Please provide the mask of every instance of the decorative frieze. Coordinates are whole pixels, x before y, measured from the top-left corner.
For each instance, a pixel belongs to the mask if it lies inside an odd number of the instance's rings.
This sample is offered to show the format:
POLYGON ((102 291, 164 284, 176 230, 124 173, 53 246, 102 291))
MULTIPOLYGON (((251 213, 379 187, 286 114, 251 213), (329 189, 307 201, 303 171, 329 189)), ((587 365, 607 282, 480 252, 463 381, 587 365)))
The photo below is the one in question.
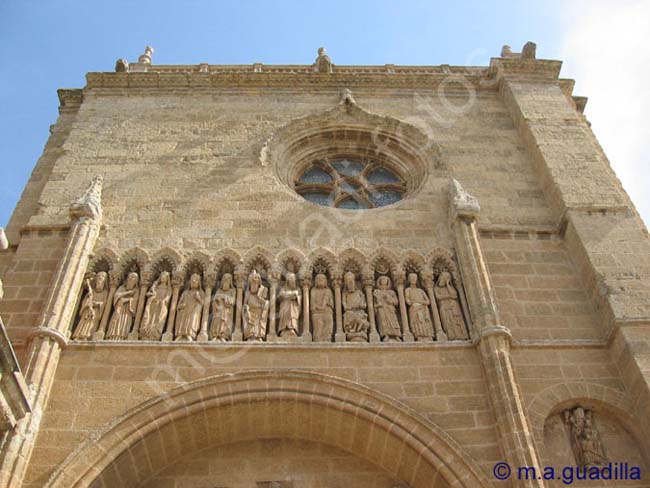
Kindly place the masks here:
POLYGON ((469 339, 469 316, 459 275, 452 253, 443 249, 434 249, 425 256, 412 251, 399 255, 387 250, 377 250, 369 257, 355 249, 348 249, 338 255, 321 248, 306 256, 292 248, 276 255, 258 246, 243 257, 232 250, 223 250, 214 256, 198 252, 184 258, 180 252, 166 248, 152 255, 140 248, 128 250, 120 257, 113 250, 103 249, 96 252, 89 266, 72 336, 73 340, 222 342, 239 341, 264 342, 425 342, 469 339))

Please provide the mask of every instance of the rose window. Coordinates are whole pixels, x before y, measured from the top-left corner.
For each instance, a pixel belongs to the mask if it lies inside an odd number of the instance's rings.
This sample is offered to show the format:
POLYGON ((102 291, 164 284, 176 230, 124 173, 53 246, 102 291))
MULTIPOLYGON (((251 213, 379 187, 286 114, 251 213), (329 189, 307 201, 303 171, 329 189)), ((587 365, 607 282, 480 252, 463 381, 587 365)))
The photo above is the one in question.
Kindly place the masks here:
POLYGON ((294 184, 295 191, 308 201, 319 205, 347 209, 369 209, 389 205, 402 199, 407 189, 404 179, 394 170, 376 161, 369 159, 346 157, 331 159, 324 159, 315 161, 304 170, 294 184))

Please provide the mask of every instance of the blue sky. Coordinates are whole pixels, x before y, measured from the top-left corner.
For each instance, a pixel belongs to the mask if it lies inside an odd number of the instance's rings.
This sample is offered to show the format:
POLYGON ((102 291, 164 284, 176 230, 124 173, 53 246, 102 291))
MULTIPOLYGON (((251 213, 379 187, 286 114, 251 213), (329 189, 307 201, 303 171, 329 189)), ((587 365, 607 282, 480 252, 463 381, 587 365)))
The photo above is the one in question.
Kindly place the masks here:
MULTIPOLYGON (((488 65, 490 57, 498 55, 502 44, 510 44, 517 52, 527 39, 538 43, 537 57, 556 59, 574 56, 573 65, 565 64, 564 77, 577 73, 590 80, 601 63, 602 52, 590 52, 594 62, 590 72, 579 49, 589 43, 597 51, 598 43, 587 37, 582 42, 578 34, 590 35, 581 25, 598 4, 601 8, 587 28, 601 22, 611 23, 614 15, 605 2, 468 1, 464 2, 374 0, 313 2, 283 1, 182 1, 2 0, 0 4, 0 201, 0 225, 5 225, 46 142, 49 126, 56 121, 58 104, 56 88, 84 87, 86 71, 112 71, 117 58, 136 59, 147 43, 155 47, 154 64, 230 63, 307 64, 313 62, 318 46, 326 46, 334 64, 415 64, 488 65)), ((637 2, 623 2, 617 8, 633 18, 638 17, 637 2)), ((579 79, 577 93, 610 100, 615 94, 601 86, 603 93, 583 93, 579 79)), ((638 183, 638 173, 630 172, 630 187, 638 183)), ((630 165, 628 153, 619 166, 625 169, 630 165)), ((649 179, 646 174, 639 188, 644 191, 649 179)), ((646 147, 640 147, 638 157, 644 157, 646 147)), ((632 197, 638 204, 644 192, 632 197)), ((647 24, 636 26, 646 34, 647 24)), ((601 133, 610 133, 603 122, 601 133)), ((645 141, 647 134, 641 134, 638 141, 645 141)), ((647 158, 638 162, 647 166, 647 158)), ((628 35, 622 27, 620 35, 628 35)))

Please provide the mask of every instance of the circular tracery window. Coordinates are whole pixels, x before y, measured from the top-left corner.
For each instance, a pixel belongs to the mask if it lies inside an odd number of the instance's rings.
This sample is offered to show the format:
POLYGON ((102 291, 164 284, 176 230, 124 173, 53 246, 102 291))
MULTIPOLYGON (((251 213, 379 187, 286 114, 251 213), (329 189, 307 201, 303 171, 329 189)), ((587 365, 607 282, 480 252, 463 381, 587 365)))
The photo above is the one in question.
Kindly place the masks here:
POLYGON ((295 191, 307 200, 318 205, 349 209, 367 209, 385 206, 396 202, 402 199, 407 189, 405 181, 396 171, 377 161, 368 159, 351 157, 316 160, 305 169, 294 184, 295 191))

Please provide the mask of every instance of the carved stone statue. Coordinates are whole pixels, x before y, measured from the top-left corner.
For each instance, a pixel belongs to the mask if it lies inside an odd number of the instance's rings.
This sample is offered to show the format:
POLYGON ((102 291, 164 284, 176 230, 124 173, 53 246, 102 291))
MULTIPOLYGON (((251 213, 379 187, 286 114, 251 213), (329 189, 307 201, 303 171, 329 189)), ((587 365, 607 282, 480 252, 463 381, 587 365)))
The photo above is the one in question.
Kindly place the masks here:
POLYGON ((311 315, 313 330, 313 341, 318 342, 331 342, 333 333, 333 322, 334 300, 332 291, 327 286, 327 277, 323 274, 317 274, 315 280, 315 287, 311 289, 310 296, 310 301, 311 315))
POLYGON ((121 58, 116 61, 115 68, 115 72, 128 72, 129 68, 129 64, 127 60, 122 58, 121 58))
POLYGON ((418 277, 416 273, 410 273, 408 277, 409 286, 405 291, 405 301, 408 307, 408 314, 411 330, 416 340, 422 342, 431 341, 434 333, 433 326, 429 310, 430 302, 429 298, 424 290, 418 288, 417 283, 418 277))
POLYGON ((434 290, 435 297, 438 305, 442 326, 449 340, 464 340, 468 339, 467 331, 462 311, 460 307, 458 293, 452 282, 451 274, 445 271, 440 274, 434 290))
POLYGON ((248 290, 246 291, 243 306, 243 329, 244 340, 263 341, 266 335, 269 304, 267 296, 268 289, 262 285, 261 277, 255 269, 249 276, 248 290))
POLYGON ((299 320, 302 300, 301 291, 296 284, 296 277, 294 273, 287 273, 285 286, 280 290, 279 295, 280 303, 278 332, 280 337, 294 337, 298 336, 299 328, 299 320))
POLYGON ((330 58, 326 53, 325 47, 320 47, 318 50, 318 56, 313 65, 314 71, 321 73, 333 73, 333 65, 330 58))
POLYGON ((344 277, 345 289, 342 295, 342 302, 344 311, 343 326, 348 341, 355 342, 364 342, 368 340, 368 336, 369 324, 366 309, 367 303, 363 292, 356 287, 355 275, 351 272, 347 272, 344 277))
POLYGON ((356 102, 354 98, 351 90, 347 88, 346 88, 341 91, 340 96, 340 104, 343 105, 349 106, 354 105, 356 105, 356 102))
POLYGON ((401 341, 401 330, 397 313, 397 308, 399 301, 397 294, 391 287, 391 279, 387 276, 380 276, 377 281, 377 289, 373 291, 374 301, 374 306, 378 329, 380 335, 384 341, 401 341))
POLYGON ((113 303, 114 310, 110 321, 108 325, 106 337, 107 340, 123 340, 127 338, 136 312, 139 294, 138 283, 139 280, 137 272, 129 272, 125 283, 119 286, 114 296, 113 303))
POLYGON ((139 334, 140 334, 140 339, 157 341, 161 340, 168 313, 170 299, 172 295, 171 277, 169 272, 163 271, 147 293, 147 301, 142 318, 139 334))
POLYGON ((107 284, 107 273, 102 271, 96 274, 94 280, 94 285, 91 285, 90 280, 86 280, 86 286, 87 292, 82 302, 79 312, 79 321, 77 326, 73 335, 73 339, 78 340, 90 340, 96 330, 102 315, 108 295, 107 284))
POLYGON ((232 285, 233 279, 231 274, 225 273, 221 280, 221 285, 213 299, 212 304, 213 317, 211 323, 211 339, 223 342, 231 340, 232 336, 234 309, 236 297, 236 291, 232 285))
POLYGON ((177 307, 178 314, 176 320, 175 341, 194 341, 200 328, 202 311, 205 294, 201 286, 201 276, 196 273, 191 275, 187 289, 182 294, 177 307))
POLYGON ((535 59, 536 57, 536 45, 533 41, 529 41, 524 44, 524 45, 522 49, 521 56, 522 58, 529 59, 535 59))
POLYGON ((601 441, 597 430, 593 422, 593 412, 590 410, 586 410, 580 407, 563 411, 564 420, 569 428, 572 446, 578 465, 584 468, 606 464, 608 461, 601 441))

